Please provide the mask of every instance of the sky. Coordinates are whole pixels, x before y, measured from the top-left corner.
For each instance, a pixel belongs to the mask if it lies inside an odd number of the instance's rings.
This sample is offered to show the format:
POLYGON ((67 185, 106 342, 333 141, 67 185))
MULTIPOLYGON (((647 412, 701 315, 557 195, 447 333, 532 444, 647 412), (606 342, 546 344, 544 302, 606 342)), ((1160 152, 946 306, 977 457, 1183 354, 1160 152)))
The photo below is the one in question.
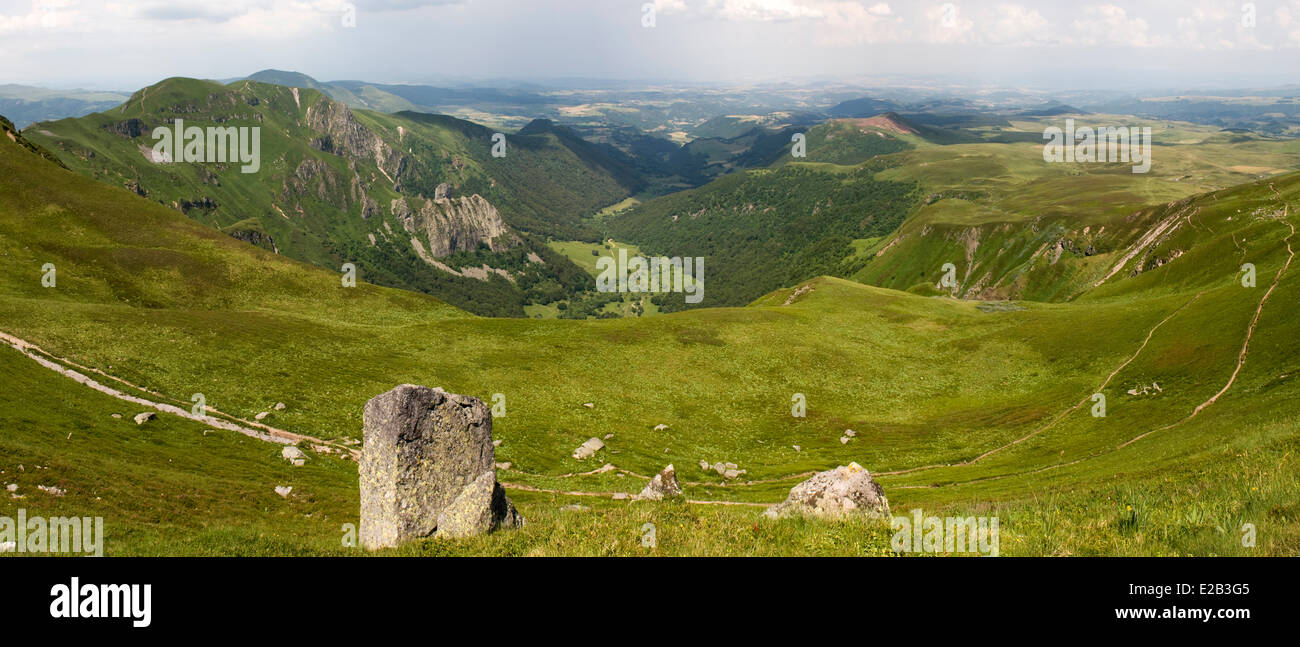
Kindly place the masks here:
POLYGON ((67 88, 133 90, 173 75, 226 80, 270 68, 303 72, 323 81, 351 79, 395 83, 498 83, 504 80, 554 82, 565 79, 608 79, 650 84, 677 83, 717 84, 916 81, 1052 89, 1103 89, 1264 87, 1300 81, 1300 0, 1130 0, 1126 1, 1046 0, 1011 2, 993 0, 325 0, 0 0, 0 82, 67 88))

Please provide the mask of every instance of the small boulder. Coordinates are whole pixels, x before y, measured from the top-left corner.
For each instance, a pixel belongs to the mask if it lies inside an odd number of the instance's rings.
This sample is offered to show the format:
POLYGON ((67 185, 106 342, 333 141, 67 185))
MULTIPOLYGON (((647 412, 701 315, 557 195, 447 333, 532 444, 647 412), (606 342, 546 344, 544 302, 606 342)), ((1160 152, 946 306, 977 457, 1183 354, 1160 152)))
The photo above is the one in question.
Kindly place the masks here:
POLYGON ((579 460, 583 460, 592 456, 598 451, 605 447, 604 443, 599 439, 593 437, 586 441, 573 452, 573 458, 579 460))
POLYGON ((680 496, 682 491, 676 477, 674 466, 670 464, 659 473, 651 479, 639 495, 641 499, 660 500, 670 497, 680 496))
POLYGON ((286 404, 282 402, 279 402, 274 405, 273 409, 276 411, 282 411, 286 408, 286 404))
POLYGON ((270 412, 260 412, 254 416, 256 421, 262 421, 266 419, 270 414, 270 412))
POLYGON ((281 454, 283 459, 293 462, 305 459, 305 454, 295 446, 290 445, 282 448, 281 454))
POLYGON ((117 413, 113 413, 112 415, 111 413, 111 417, 115 419, 121 419, 122 415, 117 413))
POLYGON ((856 463, 818 473, 793 488, 784 502, 767 510, 765 516, 772 519, 790 516, 805 516, 838 519, 853 515, 887 518, 889 514, 889 505, 880 485, 873 480, 867 470, 856 463))
POLYGON ((291 493, 293 488, 290 486, 276 486, 274 489, 276 494, 282 497, 287 498, 291 493))
POLYGON ((654 431, 662 431, 666 430, 670 428, 668 425, 664 424, 660 424, 654 427, 654 431))
POLYGON ((152 412, 144 412, 134 416, 133 420, 138 425, 142 425, 157 418, 156 413, 152 412))

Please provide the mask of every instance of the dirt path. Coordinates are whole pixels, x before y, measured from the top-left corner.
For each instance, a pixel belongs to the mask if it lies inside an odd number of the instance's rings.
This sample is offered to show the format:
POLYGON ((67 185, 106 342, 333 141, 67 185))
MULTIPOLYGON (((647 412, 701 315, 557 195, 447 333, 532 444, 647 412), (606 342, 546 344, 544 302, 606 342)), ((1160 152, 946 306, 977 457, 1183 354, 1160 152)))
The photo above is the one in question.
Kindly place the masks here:
POLYGON ((94 373, 156 398, 165 399, 163 395, 100 371, 54 355, 45 351, 37 346, 10 334, 0 332, 0 340, 32 359, 44 367, 92 389, 126 402, 153 409, 207 425, 212 428, 239 433, 262 441, 291 445, 302 442, 331 448, 358 457, 360 452, 351 448, 310 436, 290 432, 256 422, 243 420, 210 407, 204 409, 214 415, 196 415, 188 409, 132 395, 104 384, 90 377, 87 373, 94 373))
POLYGON ((1201 411, 1217 402, 1234 384, 1245 364, 1252 339, 1265 305, 1279 284, 1295 257, 1295 253, 1291 246, 1291 240, 1297 231, 1289 219, 1289 204, 1284 201, 1274 186, 1270 183, 1269 187, 1284 205, 1283 221, 1290 229, 1290 233, 1284 240, 1288 250, 1288 257, 1282 268, 1276 274, 1273 282, 1260 301, 1247 330, 1244 342, 1239 353, 1237 364, 1228 381, 1216 394, 1198 406, 1186 417, 1173 424, 1146 432, 1122 444, 1117 448, 1124 448, 1154 433, 1180 425, 1198 415, 1201 411))
MULTIPOLYGON (((0 339, 45 367, 86 386, 119 399, 202 423, 214 428, 236 432, 264 441, 285 444, 308 442, 346 452, 359 459, 359 450, 309 436, 278 429, 223 413, 211 407, 205 409, 216 416, 198 416, 183 408, 130 395, 97 382, 85 373, 95 373, 141 392, 160 398, 165 396, 99 370, 83 366, 71 360, 53 355, 22 339, 0 331, 0 339), (59 362, 81 370, 65 368, 59 362)), ((1234 371, 1220 390, 1181 420, 1143 433, 1115 447, 1068 462, 1010 474, 996 475, 948 485, 951 487, 1039 473, 1073 465, 1125 448, 1152 434, 1182 425, 1219 400, 1234 384, 1245 364, 1253 335, 1266 304, 1296 256, 1290 242, 1297 231, 1289 219, 1289 206, 1271 183, 1270 188, 1284 205, 1282 220, 1292 230, 1285 240, 1289 257, 1260 301, 1247 331, 1234 371)), ((1022 437, 959 463, 926 465, 896 471, 876 472, 875 476, 900 476, 939 468, 969 466, 1048 431, 1070 414, 1085 406, 1092 399, 1090 395, 1059 414, 1045 425, 1022 437)), ((1202 290, 1151 328, 1140 346, 1122 363, 1112 371, 1094 393, 1103 391, 1120 372, 1139 357, 1158 330, 1203 295, 1202 290)), ((648 481, 651 477, 606 464, 600 468, 586 472, 557 475, 534 474, 512 469, 501 470, 537 478, 578 478, 612 471, 648 481)), ((785 476, 734 483, 714 483, 682 481, 683 485, 702 487, 740 487, 783 482, 811 476, 814 471, 785 476)), ((515 490, 573 496, 615 497, 615 492, 596 492, 549 489, 503 482, 503 487, 515 490)), ((774 504, 688 499, 689 503, 707 505, 769 507, 774 504)), ((898 485, 897 489, 925 489, 939 486, 898 485)), ((636 500, 629 492, 628 500, 636 500)))
MULTIPOLYGON (((1291 245, 1291 240, 1296 234, 1295 226, 1289 221, 1289 203, 1285 202, 1274 186, 1270 183, 1269 187, 1284 205, 1282 220, 1289 228, 1290 232, 1284 240, 1288 250, 1288 258, 1275 276, 1274 281, 1261 299, 1246 332, 1245 338, 1234 370, 1225 385, 1215 394, 1195 408, 1190 414, 1175 422, 1143 433, 1117 446, 1082 457, 1071 461, 1010 474, 997 475, 950 484, 944 487, 954 487, 1040 473, 1074 465, 1121 450, 1155 433, 1177 427, 1191 420, 1204 410, 1218 401, 1234 384, 1246 362, 1250 345, 1265 305, 1273 293, 1295 258, 1295 252, 1291 245)), ((923 489, 939 486, 893 486, 898 489, 923 489)))
POLYGON ((988 457, 1024 442, 1049 430, 1071 413, 1078 410, 1090 402, 1093 394, 1102 392, 1119 373, 1136 359, 1148 345, 1157 330, 1179 313, 1201 297, 1204 292, 1197 294, 1150 329, 1141 345, 1129 358, 1111 372, 1099 387, 1072 407, 1060 413, 1046 425, 1016 440, 990 450, 970 460, 958 463, 929 465, 894 471, 877 473, 877 476, 890 476, 903 475, 946 467, 959 467, 972 465, 988 457))

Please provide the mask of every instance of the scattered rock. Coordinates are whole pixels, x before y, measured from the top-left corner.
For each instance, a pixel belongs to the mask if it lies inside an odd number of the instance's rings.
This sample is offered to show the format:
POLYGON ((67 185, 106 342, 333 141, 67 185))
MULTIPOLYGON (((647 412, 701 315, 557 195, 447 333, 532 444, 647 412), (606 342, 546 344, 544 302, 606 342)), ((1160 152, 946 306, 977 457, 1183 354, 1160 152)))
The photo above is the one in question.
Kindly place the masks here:
POLYGON ((744 470, 730 469, 724 472, 723 476, 727 479, 733 479, 738 477, 746 473, 744 470))
POLYGON ((793 446, 794 451, 799 452, 801 452, 801 446, 797 445, 793 445, 792 448, 793 446))
POLYGON ((133 419, 137 425, 142 425, 147 422, 154 420, 158 416, 153 412, 146 412, 135 415, 133 419))
POLYGON ((816 289, 811 285, 805 285, 792 292, 783 305, 788 306, 795 302, 800 297, 816 289))
POLYGON ((670 428, 668 425, 664 424, 659 424, 652 429, 655 431, 661 431, 666 430, 670 428))
POLYGON ((270 412, 262 412, 255 415, 255 420, 260 422, 267 418, 270 414, 270 412))
POLYGON ((573 512, 583 512, 588 511, 592 508, 578 504, 569 504, 558 508, 562 511, 573 512))
POLYGON ((291 462, 292 465, 296 467, 300 467, 305 465, 305 459, 300 458, 298 459, 293 459, 291 462))
POLYGON ((625 492, 617 492, 612 495, 613 500, 625 500, 629 498, 629 494, 625 492))
POLYGON ((846 436, 840 438, 840 442, 843 444, 847 444, 851 439, 852 438, 846 436))
POLYGON ((63 496, 67 493, 65 490, 54 486, 37 485, 37 489, 53 496, 63 496))
POLYGON ((111 417, 115 419, 121 419, 122 415, 117 413, 113 413, 112 415, 111 413, 111 417))
POLYGON ((286 407, 285 403, 281 402, 279 402, 272 408, 276 411, 283 411, 286 407))
POLYGON ((495 468, 501 470, 510 470, 512 467, 512 462, 506 461, 508 462, 499 462, 495 464, 495 468))
POLYGON ((794 487, 784 502, 767 510, 764 515, 769 518, 778 518, 788 516, 809 516, 827 518, 842 518, 851 514, 886 518, 889 514, 889 505, 881 487, 873 480, 868 471, 856 463, 841 467, 821 472, 794 487))
POLYGON ((520 525, 523 521, 495 479, 495 454, 491 436, 492 418, 488 407, 476 398, 415 385, 402 385, 367 402, 364 414, 364 446, 360 461, 361 504, 360 543, 369 549, 397 546, 404 541, 433 535, 460 536, 520 525), (450 525, 443 534, 440 519, 450 525))
POLYGON ((851 429, 849 429, 844 432, 844 436, 852 438, 852 437, 856 437, 857 433, 857 432, 851 429))
POLYGON ((604 435, 604 440, 609 440, 614 438, 615 434, 611 433, 604 435))
POLYGON ((582 407, 583 406, 587 408, 594 408, 594 403, 583 403, 582 407))
POLYGON ((283 459, 293 462, 304 459, 305 455, 302 451, 295 446, 290 445, 282 448, 281 454, 283 459))
POLYGON ((682 491, 676 477, 674 466, 670 464, 654 477, 650 481, 641 492, 639 496, 643 499, 660 500, 669 497, 681 496, 682 491))
POLYGON ((699 464, 702 471, 710 471, 712 468, 707 461, 701 460, 699 464))
POLYGON ((583 460, 592 456, 598 451, 605 447, 604 443, 599 439, 593 437, 586 441, 573 452, 573 459, 583 460))
POLYGON ((293 488, 290 486, 276 486, 274 489, 275 493, 282 497, 287 498, 291 493, 293 488))
POLYGON ((493 441, 493 447, 498 447, 502 444, 502 440, 498 439, 493 441))

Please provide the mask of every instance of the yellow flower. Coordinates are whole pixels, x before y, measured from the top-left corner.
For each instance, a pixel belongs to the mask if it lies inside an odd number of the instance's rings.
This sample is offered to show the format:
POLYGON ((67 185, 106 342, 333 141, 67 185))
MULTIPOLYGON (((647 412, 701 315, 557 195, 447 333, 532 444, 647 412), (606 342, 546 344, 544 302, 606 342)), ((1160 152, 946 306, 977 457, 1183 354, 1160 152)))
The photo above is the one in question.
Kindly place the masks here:
POLYGON ((1127 511, 1132 511, 1133 509, 1131 505, 1129 506, 1127 506, 1127 511))

